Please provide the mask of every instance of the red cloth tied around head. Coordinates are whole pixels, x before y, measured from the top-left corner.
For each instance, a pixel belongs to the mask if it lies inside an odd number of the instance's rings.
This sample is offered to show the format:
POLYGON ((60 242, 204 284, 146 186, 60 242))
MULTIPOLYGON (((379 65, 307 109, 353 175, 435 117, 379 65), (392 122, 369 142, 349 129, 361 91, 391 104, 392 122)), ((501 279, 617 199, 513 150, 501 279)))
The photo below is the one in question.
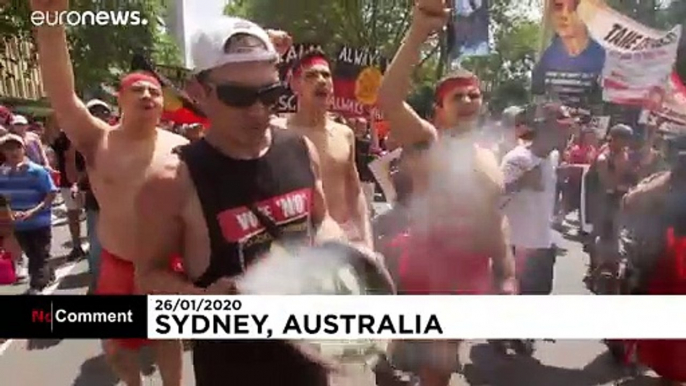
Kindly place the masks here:
POLYGON ((304 68, 311 67, 316 65, 320 65, 330 67, 328 60, 326 58, 319 56, 313 56, 302 61, 293 71, 293 76, 296 77, 300 76, 304 68))
POLYGON ((151 83, 155 85, 159 88, 161 88, 161 85, 159 81, 154 75, 142 72, 135 72, 124 76, 120 82, 119 92, 120 91, 124 90, 136 83, 140 81, 145 81, 151 83))
POLYGON ((468 76, 464 77, 456 77, 447 79, 442 82, 437 86, 435 94, 435 101, 439 102, 443 100, 447 93, 457 87, 473 87, 477 88, 481 85, 478 77, 474 76, 468 76))

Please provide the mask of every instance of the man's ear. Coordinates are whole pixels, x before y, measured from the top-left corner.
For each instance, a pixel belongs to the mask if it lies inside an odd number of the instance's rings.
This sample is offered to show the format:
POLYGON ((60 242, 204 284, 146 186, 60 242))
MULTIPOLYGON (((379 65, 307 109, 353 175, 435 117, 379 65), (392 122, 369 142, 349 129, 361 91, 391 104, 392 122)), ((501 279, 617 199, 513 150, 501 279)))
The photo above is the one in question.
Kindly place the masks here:
POLYGON ((196 101, 202 103, 207 97, 208 91, 208 87, 200 83, 197 79, 193 78, 188 81, 186 85, 185 90, 190 97, 196 101))
POLYGON ((434 102, 432 105, 432 109, 429 113, 429 117, 427 117, 427 119, 434 122, 434 124, 441 125, 441 124, 442 123, 437 121, 439 116, 441 115, 440 112, 442 108, 442 106, 441 102, 434 102))

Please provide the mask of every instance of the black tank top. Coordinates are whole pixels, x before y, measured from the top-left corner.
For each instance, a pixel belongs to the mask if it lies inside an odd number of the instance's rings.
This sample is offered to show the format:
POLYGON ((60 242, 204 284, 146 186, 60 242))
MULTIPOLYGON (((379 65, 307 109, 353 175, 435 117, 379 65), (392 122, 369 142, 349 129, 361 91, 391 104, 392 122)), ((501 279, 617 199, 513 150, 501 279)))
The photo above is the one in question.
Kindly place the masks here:
MULTIPOLYGON (((302 137, 285 130, 272 130, 273 139, 270 148, 263 157, 252 160, 238 160, 225 156, 203 139, 183 147, 179 153, 188 168, 202 206, 210 237, 211 255, 208 269, 195 283, 200 287, 207 287, 221 277, 241 274, 254 259, 269 251, 272 239, 264 227, 246 205, 252 203, 262 211, 266 211, 281 229, 284 237, 299 239, 306 243, 311 240, 311 220, 312 194, 315 182, 307 147, 302 137)), ((229 384, 239 386, 284 385, 319 386, 328 384, 328 376, 322 368, 307 359, 293 347, 281 341, 226 341, 196 341, 193 345, 193 359, 197 386, 217 386, 229 384)))

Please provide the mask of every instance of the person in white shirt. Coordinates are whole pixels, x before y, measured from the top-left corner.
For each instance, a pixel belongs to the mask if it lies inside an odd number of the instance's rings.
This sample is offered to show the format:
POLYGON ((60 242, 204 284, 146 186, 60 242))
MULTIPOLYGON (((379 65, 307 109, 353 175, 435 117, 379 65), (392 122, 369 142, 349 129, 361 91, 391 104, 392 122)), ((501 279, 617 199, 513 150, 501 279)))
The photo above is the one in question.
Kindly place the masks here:
POLYGON ((504 156, 501 166, 504 175, 507 195, 503 204, 503 209, 511 225, 511 235, 510 242, 515 252, 520 289, 519 294, 549 294, 552 289, 552 282, 554 255, 551 251, 553 242, 552 218, 554 211, 556 176, 555 170, 557 161, 555 150, 566 137, 566 131, 557 125, 554 119, 554 104, 539 109, 534 106, 523 109, 519 114, 529 132, 528 137, 532 140, 520 144, 504 156))
MULTIPOLYGON (((552 224, 555 203, 557 155, 555 150, 566 137, 565 129, 559 126, 554 118, 558 106, 550 105, 539 108, 532 106, 508 112, 514 116, 512 122, 516 124, 521 143, 504 156, 501 166, 504 176, 506 192, 502 208, 510 224, 510 243, 515 256, 517 276, 520 294, 548 295, 552 292, 553 272, 555 261, 552 224)), ((531 355, 534 350, 534 340, 513 340, 511 341, 493 341, 499 350, 506 351, 509 344, 519 354, 531 355)))

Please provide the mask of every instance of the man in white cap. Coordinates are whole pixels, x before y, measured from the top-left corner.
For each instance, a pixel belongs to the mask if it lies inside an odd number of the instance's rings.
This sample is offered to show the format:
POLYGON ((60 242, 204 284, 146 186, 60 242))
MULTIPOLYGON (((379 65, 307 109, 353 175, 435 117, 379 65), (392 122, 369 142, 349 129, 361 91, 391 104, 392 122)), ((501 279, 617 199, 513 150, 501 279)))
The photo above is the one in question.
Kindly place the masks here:
MULTIPOLYGON (((187 142, 183 137, 156 128, 163 110, 163 95, 159 80, 150 74, 142 72, 128 74, 121 78, 118 93, 118 101, 122 114, 119 124, 112 126, 93 115, 76 94, 74 78, 64 24, 50 26, 44 25, 36 28, 36 39, 44 87, 59 123, 76 150, 84 156, 90 182, 99 202, 98 234, 102 249, 96 294, 111 295, 131 295, 139 292, 135 285, 134 272, 136 225, 138 214, 134 208, 134 199, 150 169, 163 160, 174 148, 187 142)), ((128 386, 139 386, 142 381, 137 352, 142 346, 152 343, 144 340, 106 340, 103 346, 107 359, 117 376, 128 386)), ((159 341, 152 344, 163 382, 165 386, 181 386, 182 345, 175 341, 159 341)), ((48 1, 31 1, 33 12, 53 13, 68 12, 68 0, 48 1)), ((168 268, 172 270, 172 257, 168 256, 168 268)))
POLYGON ((24 140, 26 148, 26 153, 30 160, 37 164, 44 166, 49 167, 49 159, 46 153, 45 149, 39 136, 29 130, 29 123, 26 117, 21 115, 14 115, 11 122, 11 132, 19 136, 24 140))
MULTIPOLYGON (((275 128, 271 122, 273 109, 284 91, 276 66, 280 55, 274 43, 283 50, 288 49, 289 38, 282 32, 269 33, 253 23, 239 18, 221 18, 205 25, 192 39, 192 55, 195 68, 189 91, 200 104, 210 121, 205 137, 179 150, 179 158, 170 157, 167 164, 152 173, 139 194, 136 209, 140 214, 137 270, 141 287, 151 293, 190 294, 235 294, 235 278, 240 275, 258 258, 265 255, 282 240, 309 243, 329 237, 343 237, 341 231, 329 216, 322 188, 318 156, 309 140, 291 131, 275 128), (182 251, 186 276, 171 274, 162 267, 166 255, 177 248, 182 251)), ((328 373, 320 363, 283 341, 201 341, 192 342, 196 386, 208 386, 229 384, 254 386, 288 384, 304 386, 328 384, 328 373)))

